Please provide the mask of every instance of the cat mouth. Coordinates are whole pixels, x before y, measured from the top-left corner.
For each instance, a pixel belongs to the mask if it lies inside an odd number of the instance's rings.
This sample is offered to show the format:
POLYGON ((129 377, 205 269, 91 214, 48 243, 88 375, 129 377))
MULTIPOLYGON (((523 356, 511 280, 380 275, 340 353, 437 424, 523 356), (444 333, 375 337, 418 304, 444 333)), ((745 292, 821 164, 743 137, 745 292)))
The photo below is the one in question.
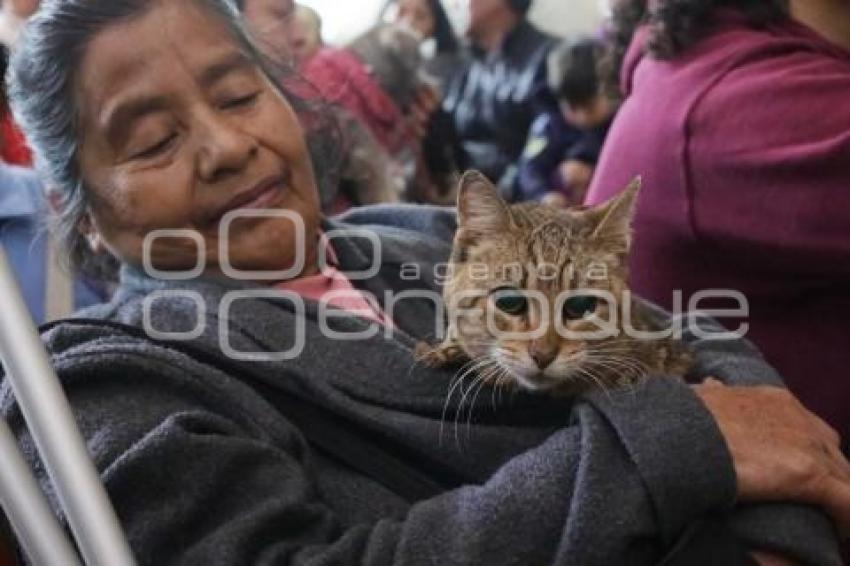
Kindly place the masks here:
POLYGON ((511 373, 518 384, 525 389, 537 392, 545 392, 554 389, 563 383, 562 379, 555 378, 547 375, 543 372, 534 373, 534 374, 523 375, 513 370, 511 373))

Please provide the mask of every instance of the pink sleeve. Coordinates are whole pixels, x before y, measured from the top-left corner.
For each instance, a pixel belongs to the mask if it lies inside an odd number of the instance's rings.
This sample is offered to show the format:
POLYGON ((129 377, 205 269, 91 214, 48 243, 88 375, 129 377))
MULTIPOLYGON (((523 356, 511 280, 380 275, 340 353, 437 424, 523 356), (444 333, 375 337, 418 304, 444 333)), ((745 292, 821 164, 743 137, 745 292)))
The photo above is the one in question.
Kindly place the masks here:
POLYGON ((806 274, 850 272, 850 61, 814 51, 798 51, 774 58, 738 65, 705 94, 688 119, 686 168, 692 226, 697 234, 723 249, 728 249, 743 261, 756 260, 768 270, 806 274))

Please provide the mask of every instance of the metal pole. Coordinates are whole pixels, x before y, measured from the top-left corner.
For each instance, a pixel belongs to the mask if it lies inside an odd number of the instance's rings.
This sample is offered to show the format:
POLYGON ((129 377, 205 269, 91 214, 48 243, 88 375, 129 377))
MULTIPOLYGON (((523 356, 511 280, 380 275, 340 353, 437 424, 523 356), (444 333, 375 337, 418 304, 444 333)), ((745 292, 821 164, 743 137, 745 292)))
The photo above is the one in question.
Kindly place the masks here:
POLYGON ((78 429, 68 401, 49 361, 47 354, 21 297, 4 251, 0 245, 0 357, 4 362, 9 382, 50 477, 84 560, 90 566, 129 566, 134 564, 131 552, 99 476, 87 452, 85 443, 78 429))
POLYGON ((10 522, 18 540, 30 561, 37 566, 48 565, 61 565, 76 566, 80 564, 79 558, 52 512, 29 467, 21 454, 13 434, 4 420, 0 418, 0 502, 10 522))

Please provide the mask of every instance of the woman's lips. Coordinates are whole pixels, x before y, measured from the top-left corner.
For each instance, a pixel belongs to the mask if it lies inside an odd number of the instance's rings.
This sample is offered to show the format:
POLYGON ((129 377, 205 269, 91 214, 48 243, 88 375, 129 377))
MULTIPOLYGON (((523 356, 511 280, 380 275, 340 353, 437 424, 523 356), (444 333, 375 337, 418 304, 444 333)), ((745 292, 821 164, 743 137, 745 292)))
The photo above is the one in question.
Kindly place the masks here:
POLYGON ((235 197, 227 204, 221 208, 213 215, 212 220, 216 222, 220 221, 225 215, 235 210, 256 209, 266 209, 275 208, 283 192, 285 184, 283 176, 277 176, 279 177, 269 178, 258 184, 251 190, 241 193, 235 197))
POLYGON ((266 188, 250 201, 232 209, 228 212, 239 209, 263 209, 276 203, 282 191, 282 185, 279 183, 274 183, 266 188))

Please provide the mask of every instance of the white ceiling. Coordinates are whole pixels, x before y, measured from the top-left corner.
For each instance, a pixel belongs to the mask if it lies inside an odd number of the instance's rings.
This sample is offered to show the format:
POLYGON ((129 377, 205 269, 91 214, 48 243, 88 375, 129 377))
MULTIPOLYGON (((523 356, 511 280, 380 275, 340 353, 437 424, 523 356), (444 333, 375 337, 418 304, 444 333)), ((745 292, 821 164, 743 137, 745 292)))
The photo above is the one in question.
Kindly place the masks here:
MULTIPOLYGON (((337 44, 345 42, 371 26, 377 19, 385 0, 299 0, 304 4, 315 8, 323 18, 323 28, 326 41, 337 44)), ((578 33, 591 33, 597 29, 603 18, 603 6, 607 4, 607 0, 536 0, 532 13, 532 19, 547 30, 558 35, 564 35, 578 33)), ((464 0, 443 0, 444 4, 449 12, 455 15, 462 14, 464 0)))

